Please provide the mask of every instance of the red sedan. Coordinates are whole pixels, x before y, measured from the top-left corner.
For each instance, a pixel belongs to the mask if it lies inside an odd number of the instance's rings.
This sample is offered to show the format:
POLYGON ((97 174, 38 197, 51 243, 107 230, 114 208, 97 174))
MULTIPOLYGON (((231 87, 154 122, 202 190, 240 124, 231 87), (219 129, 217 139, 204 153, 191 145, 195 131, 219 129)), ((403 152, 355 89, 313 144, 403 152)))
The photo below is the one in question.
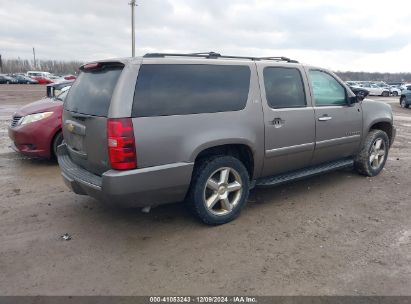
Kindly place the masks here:
POLYGON ((68 88, 54 98, 48 98, 31 103, 19 109, 13 116, 11 124, 8 129, 9 136, 13 142, 12 149, 26 155, 38 157, 49 158, 55 157, 56 152, 63 139, 61 128, 61 118, 63 107, 63 102, 68 92, 68 88))
POLYGON ((46 77, 42 76, 32 76, 31 78, 37 81, 38 81, 39 84, 49 84, 54 82, 50 79, 46 77))

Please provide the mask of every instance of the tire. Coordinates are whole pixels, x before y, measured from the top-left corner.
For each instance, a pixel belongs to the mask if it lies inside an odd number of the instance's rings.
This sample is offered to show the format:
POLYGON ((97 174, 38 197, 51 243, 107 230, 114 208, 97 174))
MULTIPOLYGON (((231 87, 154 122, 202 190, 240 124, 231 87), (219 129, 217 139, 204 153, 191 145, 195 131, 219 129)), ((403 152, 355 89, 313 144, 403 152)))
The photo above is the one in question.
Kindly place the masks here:
POLYGON ((397 95, 398 97, 398 92, 397 91, 393 91, 392 94, 392 95, 396 97, 397 95))
POLYGON ((382 94, 383 97, 389 97, 389 92, 387 91, 383 91, 382 94))
POLYGON ((367 176, 372 177, 378 175, 384 167, 387 159, 390 144, 388 136, 384 131, 380 130, 371 130, 368 134, 366 138, 362 148, 360 152, 356 157, 354 163, 354 167, 358 173, 367 176))
POLYGON ((207 225, 218 225, 227 223, 238 217, 248 198, 249 192, 249 175, 247 170, 241 161, 234 157, 218 155, 201 160, 195 165, 192 177, 191 185, 186 198, 186 203, 194 215, 207 225), (207 199, 211 204, 207 207, 207 199), (229 187, 232 187, 233 191, 229 191, 229 187))
POLYGON ((400 106, 403 108, 409 108, 409 106, 406 102, 406 98, 404 97, 403 96, 400 100, 400 106))
POLYGON ((57 147, 62 143, 63 139, 63 135, 61 131, 58 131, 54 137, 53 140, 52 145, 51 158, 57 159, 57 147))

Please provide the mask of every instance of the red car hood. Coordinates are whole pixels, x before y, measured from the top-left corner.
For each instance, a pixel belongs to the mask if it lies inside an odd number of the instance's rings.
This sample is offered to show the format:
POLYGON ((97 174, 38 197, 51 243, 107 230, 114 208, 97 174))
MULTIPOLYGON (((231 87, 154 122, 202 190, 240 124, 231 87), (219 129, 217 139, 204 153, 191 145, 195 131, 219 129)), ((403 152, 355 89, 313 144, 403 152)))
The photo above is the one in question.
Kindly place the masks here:
POLYGON ((63 108, 63 102, 54 100, 49 98, 48 98, 30 103, 24 106, 17 111, 16 114, 20 116, 25 116, 31 114, 39 113, 44 112, 54 112, 58 111, 62 112, 63 108))

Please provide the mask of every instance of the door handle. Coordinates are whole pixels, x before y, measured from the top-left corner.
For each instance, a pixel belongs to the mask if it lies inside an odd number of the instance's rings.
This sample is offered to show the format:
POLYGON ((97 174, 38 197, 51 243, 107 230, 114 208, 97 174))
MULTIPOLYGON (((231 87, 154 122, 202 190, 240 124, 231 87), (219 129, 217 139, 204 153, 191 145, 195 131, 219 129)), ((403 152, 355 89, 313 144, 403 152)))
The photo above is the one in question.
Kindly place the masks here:
POLYGON ((330 116, 321 116, 323 117, 319 117, 318 120, 321 121, 327 121, 332 119, 332 117, 330 116))
POLYGON ((280 118, 274 118, 271 122, 270 120, 270 124, 274 126, 275 128, 279 128, 282 127, 285 121, 280 118))

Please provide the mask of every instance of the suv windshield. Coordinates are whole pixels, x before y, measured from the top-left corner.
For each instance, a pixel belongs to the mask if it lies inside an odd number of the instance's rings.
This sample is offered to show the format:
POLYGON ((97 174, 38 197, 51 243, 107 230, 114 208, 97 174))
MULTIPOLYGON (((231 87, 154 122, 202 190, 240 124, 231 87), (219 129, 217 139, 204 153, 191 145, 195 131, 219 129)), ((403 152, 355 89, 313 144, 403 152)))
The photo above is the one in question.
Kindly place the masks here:
POLYGON ((85 71, 81 72, 79 76, 72 86, 66 100, 65 105, 66 110, 83 114, 98 116, 107 116, 113 91, 116 85, 122 70, 123 66, 104 66, 97 70, 85 71))

